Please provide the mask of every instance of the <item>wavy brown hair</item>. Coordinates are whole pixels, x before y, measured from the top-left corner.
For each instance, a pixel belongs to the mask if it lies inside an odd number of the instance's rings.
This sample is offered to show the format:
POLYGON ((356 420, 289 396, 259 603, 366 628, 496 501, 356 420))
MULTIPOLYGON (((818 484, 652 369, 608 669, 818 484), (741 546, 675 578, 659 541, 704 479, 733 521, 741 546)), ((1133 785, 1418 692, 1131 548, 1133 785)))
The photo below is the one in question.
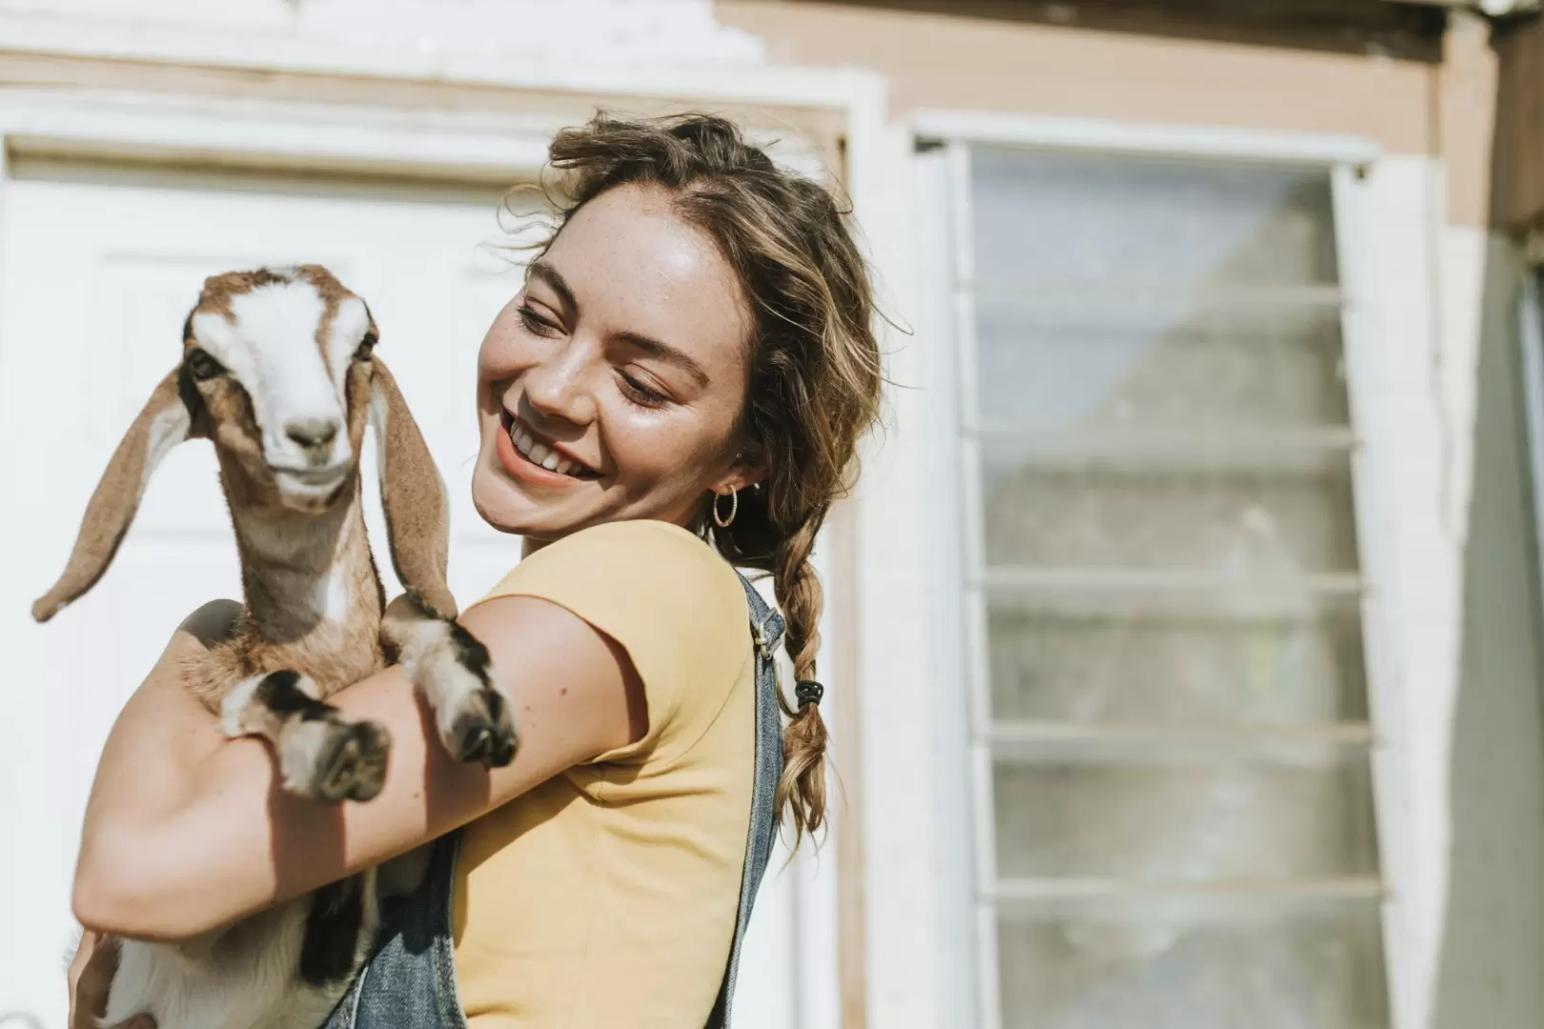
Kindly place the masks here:
MULTIPOLYGON (((722 529, 707 517, 714 494, 705 494, 696 526, 732 564, 769 571, 786 624, 785 643, 797 680, 815 680, 823 592, 809 556, 832 501, 846 493, 856 473, 856 444, 879 414, 881 358, 871 324, 875 311, 867 268, 852 235, 849 209, 813 180, 780 168, 729 120, 701 113, 661 119, 623 120, 598 113, 588 124, 559 132, 549 147, 550 164, 558 174, 555 229, 535 247, 543 252, 575 211, 609 189, 632 183, 669 191, 677 214, 712 238, 738 278, 752 315, 746 396, 733 443, 743 464, 765 469, 765 482, 741 492, 734 522, 722 529)), ((776 793, 777 817, 790 819, 797 840, 820 829, 826 819, 825 758, 827 734, 816 703, 793 705, 778 691, 786 722, 783 732, 784 769, 776 793)))

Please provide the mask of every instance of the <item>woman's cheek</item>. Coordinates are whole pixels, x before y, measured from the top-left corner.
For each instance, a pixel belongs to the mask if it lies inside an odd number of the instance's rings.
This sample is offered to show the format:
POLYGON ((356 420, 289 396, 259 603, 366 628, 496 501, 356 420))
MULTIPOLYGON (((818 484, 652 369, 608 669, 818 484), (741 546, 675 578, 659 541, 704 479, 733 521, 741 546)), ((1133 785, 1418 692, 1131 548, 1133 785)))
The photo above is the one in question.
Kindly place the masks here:
POLYGON ((690 468, 694 448, 685 427, 676 424, 674 419, 640 416, 640 412, 628 412, 625 417, 612 419, 607 447, 615 467, 640 487, 668 484, 686 468, 690 468))
POLYGON ((485 336, 478 353, 478 375, 483 381, 492 381, 512 377, 521 365, 519 332, 516 323, 518 319, 515 302, 511 301, 496 317, 485 336))

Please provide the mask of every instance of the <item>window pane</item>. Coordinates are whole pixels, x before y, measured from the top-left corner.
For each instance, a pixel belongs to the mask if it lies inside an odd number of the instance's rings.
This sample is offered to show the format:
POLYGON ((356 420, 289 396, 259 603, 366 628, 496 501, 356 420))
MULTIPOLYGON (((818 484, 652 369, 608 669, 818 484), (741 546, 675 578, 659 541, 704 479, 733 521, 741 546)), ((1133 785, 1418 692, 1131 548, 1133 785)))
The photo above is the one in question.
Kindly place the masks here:
POLYGON ((1029 920, 1005 914, 998 922, 998 954, 1003 1028, 1012 1029, 1379 1029, 1387 1024, 1377 906, 1370 903, 1286 913, 1265 913, 1234 921, 1218 918, 1195 919, 1165 915, 1029 920))
POLYGON ((1351 457, 1354 445, 1340 330, 1343 308, 1329 170, 987 147, 970 150, 971 261, 953 284, 971 330, 961 420, 969 431, 964 464, 981 522, 967 527, 983 566, 970 568, 990 709, 976 714, 977 742, 993 756, 976 777, 996 834, 991 877, 978 885, 995 906, 1003 1025, 1063 1028, 1369 1029, 1387 1024, 1376 903, 1325 901, 1315 890, 1377 886, 1378 860, 1365 725, 1368 721, 1351 457), (1113 896, 1067 902, 1065 897, 1114 886, 1113 896), (1224 902, 1203 913, 1195 895, 1224 902))
POLYGON ((987 643, 994 719, 1135 724, 1317 724, 1366 720, 1359 614, 1350 602, 1308 608, 1299 614, 1264 617, 1234 617, 1173 613, 1122 614, 1048 610, 1019 595, 993 595, 987 601, 987 643))
POLYGON ((1369 798, 1368 764, 1364 753, 1339 754, 1296 746, 1270 760, 1191 756, 1156 756, 1119 761, 998 759, 993 777, 999 879, 1074 876, 1112 877, 1159 882, 1326 877, 1369 874, 1376 871, 1376 852, 1369 798))
POLYGON ((1302 455, 1295 466, 1246 463, 1222 468, 1199 459, 1190 467, 1166 467, 1155 461, 1099 462, 1050 460, 1024 440, 989 439, 981 443, 985 557, 988 564, 1063 567, 1182 568, 1234 575, 1280 576, 1303 572, 1355 570, 1356 556, 1348 458, 1343 454, 1302 455))
POLYGON ((1030 294, 1016 300, 982 296, 976 302, 978 420, 986 425, 1010 426, 1038 432, 1111 432, 1156 427, 1189 431, 1344 426, 1349 420, 1340 377, 1340 313, 1337 305, 1231 306, 1213 301, 1192 301, 1176 294, 1134 298, 1113 287, 1085 295, 1030 294))
POLYGON ((1334 284, 1337 280, 1329 175, 1322 169, 1283 169, 982 148, 972 151, 973 227, 976 244, 976 283, 1012 283, 1023 286, 1075 282, 1208 284, 1334 284))

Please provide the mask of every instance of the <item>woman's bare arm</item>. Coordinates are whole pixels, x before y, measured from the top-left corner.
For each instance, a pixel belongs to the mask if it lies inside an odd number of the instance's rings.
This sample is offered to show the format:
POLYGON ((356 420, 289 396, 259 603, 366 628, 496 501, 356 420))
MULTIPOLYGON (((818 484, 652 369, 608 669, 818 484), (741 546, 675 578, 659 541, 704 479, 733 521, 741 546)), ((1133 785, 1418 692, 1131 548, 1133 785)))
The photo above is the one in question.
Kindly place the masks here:
POLYGON ((521 740, 514 762, 500 770, 462 764, 446 755, 403 670, 391 667, 330 698, 350 717, 382 722, 393 737, 389 769, 382 792, 369 803, 326 806, 293 798, 280 790, 271 752, 257 739, 224 740, 214 717, 182 687, 175 669, 200 653, 233 609, 209 604, 180 627, 154 670, 125 707, 108 738, 88 804, 72 899, 76 917, 91 930, 145 939, 176 940, 191 937, 414 848, 512 799, 563 770, 642 737, 648 726, 642 686, 623 648, 562 607, 534 598, 501 596, 464 612, 460 622, 490 648, 495 683, 510 697, 521 740))

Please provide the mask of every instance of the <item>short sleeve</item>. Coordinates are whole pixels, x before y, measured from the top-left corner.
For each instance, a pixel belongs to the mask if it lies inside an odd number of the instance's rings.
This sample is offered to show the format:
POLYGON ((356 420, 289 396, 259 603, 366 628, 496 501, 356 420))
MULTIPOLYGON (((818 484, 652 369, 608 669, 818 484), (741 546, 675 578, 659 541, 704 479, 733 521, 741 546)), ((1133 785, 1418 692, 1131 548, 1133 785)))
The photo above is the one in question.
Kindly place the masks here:
POLYGON ((547 545, 523 560, 484 597, 534 596, 562 606, 624 647, 645 689, 649 728, 640 740, 596 757, 595 762, 641 762, 653 756, 671 756, 696 737, 722 706, 750 647, 746 597, 732 568, 702 540, 681 527, 658 521, 637 520, 601 524, 575 532, 547 545))

